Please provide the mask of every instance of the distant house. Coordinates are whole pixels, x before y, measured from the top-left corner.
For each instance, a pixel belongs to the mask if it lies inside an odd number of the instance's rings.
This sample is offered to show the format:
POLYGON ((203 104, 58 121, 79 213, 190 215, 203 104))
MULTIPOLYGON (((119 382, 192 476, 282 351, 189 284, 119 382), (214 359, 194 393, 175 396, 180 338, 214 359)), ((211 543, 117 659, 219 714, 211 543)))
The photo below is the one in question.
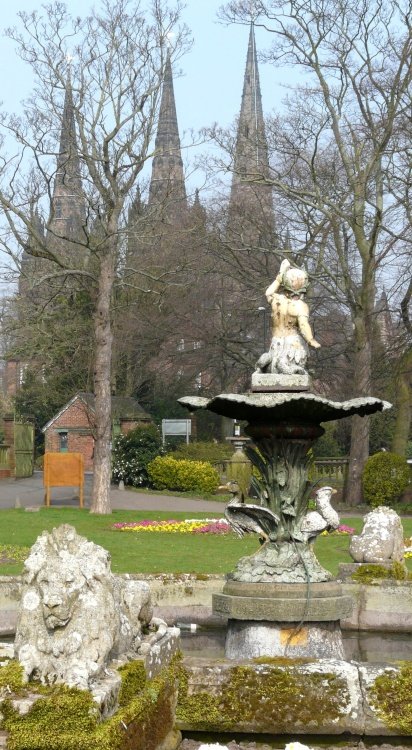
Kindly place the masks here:
MULTIPOLYGON (((45 452, 78 452, 83 453, 85 470, 90 471, 93 465, 94 440, 93 433, 95 414, 94 404, 95 400, 94 394, 85 392, 78 392, 68 403, 63 406, 55 416, 41 429, 45 435, 45 452)), ((112 396, 112 414, 113 436, 127 433, 138 425, 151 423, 151 417, 143 409, 136 400, 131 397, 112 396)))

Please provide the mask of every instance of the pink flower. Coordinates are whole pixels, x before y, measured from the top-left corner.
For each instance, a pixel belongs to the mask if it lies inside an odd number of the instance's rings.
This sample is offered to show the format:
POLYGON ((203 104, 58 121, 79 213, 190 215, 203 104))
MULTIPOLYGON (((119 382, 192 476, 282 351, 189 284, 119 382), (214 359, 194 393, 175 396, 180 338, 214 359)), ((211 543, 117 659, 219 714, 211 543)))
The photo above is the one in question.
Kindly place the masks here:
POLYGON ((342 524, 338 526, 337 530, 339 533, 343 533, 352 535, 355 533, 355 529, 344 524, 342 524))

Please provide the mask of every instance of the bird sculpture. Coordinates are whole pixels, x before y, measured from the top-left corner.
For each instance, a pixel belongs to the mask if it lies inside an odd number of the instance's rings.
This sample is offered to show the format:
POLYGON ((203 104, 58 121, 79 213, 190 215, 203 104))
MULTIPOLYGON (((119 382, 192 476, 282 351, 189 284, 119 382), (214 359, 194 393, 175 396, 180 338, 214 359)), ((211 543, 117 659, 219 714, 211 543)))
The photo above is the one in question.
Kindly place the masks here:
POLYGON ((293 535, 297 541, 313 542, 320 533, 336 529, 339 525, 340 520, 338 515, 331 505, 331 500, 332 494, 336 494, 336 490, 329 486, 320 487, 316 492, 316 511, 308 511, 303 518, 298 532, 293 535))
POLYGON ((237 482, 230 482, 226 485, 226 489, 232 494, 232 498, 226 507, 224 513, 227 520, 230 525, 239 536, 243 536, 248 533, 258 533, 266 542, 270 540, 270 535, 275 532, 279 523, 279 517, 269 509, 263 506, 244 503, 239 495, 239 488, 237 482))

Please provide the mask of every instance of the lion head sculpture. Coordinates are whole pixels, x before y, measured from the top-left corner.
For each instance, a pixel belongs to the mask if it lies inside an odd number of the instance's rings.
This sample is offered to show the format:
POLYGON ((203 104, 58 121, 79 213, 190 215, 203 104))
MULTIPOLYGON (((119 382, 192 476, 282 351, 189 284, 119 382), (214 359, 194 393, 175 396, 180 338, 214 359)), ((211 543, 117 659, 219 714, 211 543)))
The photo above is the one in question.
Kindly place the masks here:
POLYGON ((45 683, 63 682, 69 685, 85 688, 102 673, 110 658, 139 648, 142 625, 149 624, 152 613, 148 584, 133 582, 134 592, 125 593, 125 584, 116 580, 110 570, 110 554, 101 547, 78 535, 73 527, 65 525, 44 533, 35 542, 25 563, 24 584, 15 641, 15 655, 23 667, 26 679, 36 678, 45 683))

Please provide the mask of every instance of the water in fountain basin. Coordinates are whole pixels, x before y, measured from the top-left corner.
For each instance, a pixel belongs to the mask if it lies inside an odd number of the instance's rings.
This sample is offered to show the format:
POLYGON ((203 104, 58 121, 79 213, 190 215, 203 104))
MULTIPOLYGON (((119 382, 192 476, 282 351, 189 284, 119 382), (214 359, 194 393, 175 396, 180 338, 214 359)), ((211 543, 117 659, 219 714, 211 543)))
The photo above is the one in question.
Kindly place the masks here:
MULTIPOLYGON (((394 633, 345 631, 342 633, 345 655, 347 660, 375 663, 381 663, 386 662, 391 663, 403 660, 412 660, 412 640, 410 634, 402 633, 394 633)), ((218 630, 201 630, 195 633, 181 631, 183 653, 188 656, 197 656, 210 659, 224 658, 225 640, 226 632, 223 628, 218 630)))

